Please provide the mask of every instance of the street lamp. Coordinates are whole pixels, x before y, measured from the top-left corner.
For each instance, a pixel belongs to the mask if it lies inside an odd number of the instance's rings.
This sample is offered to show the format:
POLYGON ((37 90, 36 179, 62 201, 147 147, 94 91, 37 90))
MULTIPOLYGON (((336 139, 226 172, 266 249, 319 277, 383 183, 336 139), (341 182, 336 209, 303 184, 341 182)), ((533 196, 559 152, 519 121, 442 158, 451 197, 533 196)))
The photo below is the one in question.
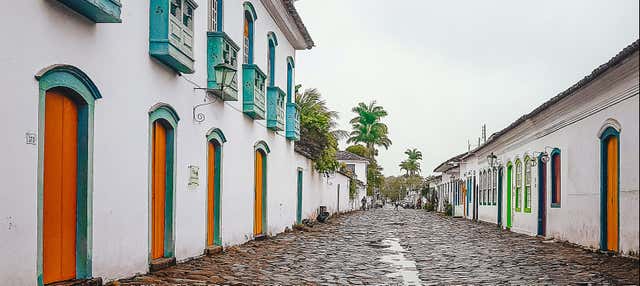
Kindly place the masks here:
POLYGON ((489 165, 490 167, 494 167, 495 166, 494 163, 497 163, 497 157, 493 152, 487 156, 487 161, 488 159, 489 165))
POLYGON ((226 63, 220 63, 214 67, 216 77, 216 81, 220 88, 220 96, 224 98, 224 86, 230 86, 236 76, 237 70, 235 67, 226 63))

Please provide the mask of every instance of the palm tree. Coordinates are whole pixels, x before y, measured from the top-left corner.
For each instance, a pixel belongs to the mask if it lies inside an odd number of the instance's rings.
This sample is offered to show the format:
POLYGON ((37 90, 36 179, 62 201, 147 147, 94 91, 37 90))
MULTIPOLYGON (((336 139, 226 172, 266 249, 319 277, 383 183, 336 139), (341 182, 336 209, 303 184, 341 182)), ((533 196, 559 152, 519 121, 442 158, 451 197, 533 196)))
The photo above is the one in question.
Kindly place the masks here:
POLYGON ((373 159, 373 157, 377 155, 376 147, 381 146, 388 149, 392 142, 388 137, 388 126, 380 121, 380 120, 388 115, 382 106, 376 105, 376 101, 371 101, 368 105, 362 102, 351 110, 358 115, 350 121, 353 130, 349 135, 347 143, 364 143, 369 151, 370 158, 373 159))
POLYGON ((405 152, 405 154, 410 158, 408 159, 416 161, 418 160, 422 160, 422 152, 415 148, 411 149, 407 149, 405 152))

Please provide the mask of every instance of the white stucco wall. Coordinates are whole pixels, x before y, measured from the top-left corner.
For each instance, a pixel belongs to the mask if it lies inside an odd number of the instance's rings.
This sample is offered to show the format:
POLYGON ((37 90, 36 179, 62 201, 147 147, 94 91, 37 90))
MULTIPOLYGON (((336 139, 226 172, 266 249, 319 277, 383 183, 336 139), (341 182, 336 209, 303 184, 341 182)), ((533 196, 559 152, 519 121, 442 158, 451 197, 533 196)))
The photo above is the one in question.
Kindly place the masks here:
MULTIPOLYGON (((55 64, 70 64, 87 73, 104 97, 96 101, 94 122, 92 260, 94 277, 102 277, 107 281, 147 271, 149 262, 149 109, 160 101, 172 106, 180 116, 176 141, 175 256, 179 260, 201 255, 205 246, 206 175, 206 132, 212 128, 221 128, 229 142, 223 145, 221 189, 221 237, 224 245, 238 244, 253 238, 253 178, 254 144, 263 139, 272 151, 267 157, 267 233, 274 234, 293 224, 296 210, 296 167, 309 168, 309 162, 300 162, 294 154, 293 143, 285 139, 282 132, 277 134, 266 129, 264 121, 255 121, 241 114, 242 102, 218 102, 200 109, 206 116, 205 122, 197 123, 192 119, 192 107, 203 101, 204 92, 193 88, 206 86, 206 51, 207 1, 197 0, 200 7, 195 10, 194 25, 195 73, 181 76, 149 56, 149 1, 125 1, 122 13, 122 24, 94 24, 57 1, 17 1, 11 8, 22 13, 9 13, 0 19, 0 25, 7 27, 30 20, 18 29, 6 29, 5 36, 13 44, 3 45, 0 62, 5 69, 2 75, 7 109, 0 114, 0 133, 4 134, 0 151, 0 218, 0 253, 4 258, 0 263, 0 276, 7 285, 33 285, 36 280, 37 236, 37 181, 38 147, 25 144, 25 132, 38 132, 38 82, 33 77, 38 71, 55 64), (200 186, 193 190, 186 189, 189 165, 200 166, 200 186)), ((253 4, 259 17, 255 27, 255 63, 266 72, 267 32, 272 31, 277 35, 279 44, 276 49, 276 86, 286 89, 286 56, 295 56, 295 50, 278 28, 260 1, 254 0, 253 4)), ((242 48, 242 21, 243 9, 241 1, 224 1, 224 30, 242 48)), ((317 175, 310 175, 312 184, 304 190, 312 199, 320 183, 317 175)), ((305 204, 306 213, 318 206, 305 204)))

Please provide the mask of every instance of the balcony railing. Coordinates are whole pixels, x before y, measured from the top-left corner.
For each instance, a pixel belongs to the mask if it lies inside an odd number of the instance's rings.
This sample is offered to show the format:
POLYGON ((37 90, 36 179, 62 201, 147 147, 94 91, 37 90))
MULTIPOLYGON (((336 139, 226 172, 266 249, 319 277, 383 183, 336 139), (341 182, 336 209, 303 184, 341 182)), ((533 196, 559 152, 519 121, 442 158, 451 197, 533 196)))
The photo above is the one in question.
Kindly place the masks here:
POLYGON ((261 71, 257 65, 253 64, 243 64, 242 68, 243 86, 243 112, 254 119, 265 119, 265 82, 266 78, 265 74, 261 71))
POLYGON ((177 72, 190 74, 194 72, 194 32, 193 21, 194 11, 197 7, 197 3, 192 0, 179 1, 159 0, 151 0, 151 12, 150 17, 149 50, 150 55, 171 68, 177 72))
POLYGON ((121 13, 121 6, 120 0, 58 0, 70 8, 88 18, 96 23, 118 23, 122 22, 120 17, 121 13))
POLYGON ((225 32, 207 32, 207 89, 211 91, 220 98, 225 101, 238 101, 238 91, 237 74, 230 86, 224 86, 224 92, 220 93, 220 87, 217 82, 215 70, 215 66, 222 63, 225 63, 237 68, 237 62, 239 47, 225 32))
POLYGON ((272 86, 267 88, 267 128, 276 131, 283 131, 285 126, 284 124, 285 120, 285 103, 286 93, 278 87, 272 86))
POLYGON ((296 141, 300 140, 300 114, 298 105, 294 103, 287 103, 286 107, 286 138, 289 140, 296 141))

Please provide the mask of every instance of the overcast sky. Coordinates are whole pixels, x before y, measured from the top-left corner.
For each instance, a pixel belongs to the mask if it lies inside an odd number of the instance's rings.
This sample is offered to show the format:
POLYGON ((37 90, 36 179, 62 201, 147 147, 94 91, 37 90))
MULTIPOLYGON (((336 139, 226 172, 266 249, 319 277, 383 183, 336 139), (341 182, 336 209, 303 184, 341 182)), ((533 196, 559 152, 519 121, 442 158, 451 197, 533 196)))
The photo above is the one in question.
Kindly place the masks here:
POLYGON ((342 128, 349 130, 350 109, 359 102, 375 100, 390 113, 386 119, 393 144, 389 150, 382 149, 378 160, 384 168, 385 175, 400 174, 398 165, 405 157, 404 150, 415 147, 423 152, 423 174, 428 175, 442 161, 467 150, 468 139, 475 147, 483 123, 487 123, 487 137, 575 83, 639 37, 639 0, 593 1, 578 0, 546 1, 517 1, 337 0, 300 0, 296 5, 317 47, 297 53, 296 80, 306 88, 314 87, 320 90, 331 108, 338 111, 342 128))

